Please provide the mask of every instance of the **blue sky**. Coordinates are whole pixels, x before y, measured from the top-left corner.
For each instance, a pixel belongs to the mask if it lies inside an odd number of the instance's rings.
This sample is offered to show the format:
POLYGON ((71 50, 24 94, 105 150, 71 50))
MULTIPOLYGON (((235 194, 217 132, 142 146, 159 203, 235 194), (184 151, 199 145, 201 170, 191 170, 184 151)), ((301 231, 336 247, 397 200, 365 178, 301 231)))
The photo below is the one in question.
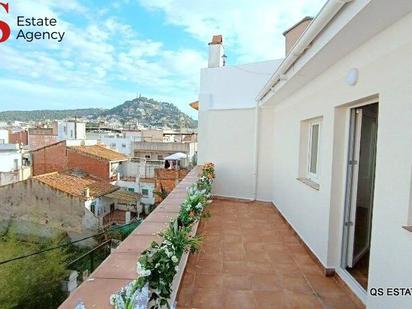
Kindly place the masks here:
POLYGON ((95 107, 111 108, 133 98, 138 94, 173 103, 185 112, 196 118, 196 112, 188 107, 188 103, 198 98, 199 69, 207 65, 207 44, 213 34, 222 34, 229 65, 279 58, 285 53, 282 32, 306 15, 316 15, 326 0, 221 0, 193 1, 187 0, 120 0, 114 1, 92 0, 36 0, 10 1, 10 15, 0 12, 0 19, 8 22, 12 29, 12 37, 0 46, 0 110, 61 109, 95 107), (24 31, 66 31, 64 39, 60 44, 54 41, 39 41, 30 43, 17 39, 16 15, 31 17, 55 17, 58 21, 57 26, 32 29, 26 27, 24 31))

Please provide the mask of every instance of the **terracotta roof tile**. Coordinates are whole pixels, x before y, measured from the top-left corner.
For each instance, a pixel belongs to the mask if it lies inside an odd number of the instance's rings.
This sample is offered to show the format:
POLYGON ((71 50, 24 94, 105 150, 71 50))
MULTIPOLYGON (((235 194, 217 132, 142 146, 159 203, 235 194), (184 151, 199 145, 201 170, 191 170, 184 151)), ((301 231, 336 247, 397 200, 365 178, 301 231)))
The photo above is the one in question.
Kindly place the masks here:
POLYGON ((212 40, 209 44, 212 45, 218 44, 222 44, 223 42, 223 36, 221 35, 213 35, 212 40))
POLYGON ((129 158, 125 155, 121 153, 112 150, 100 145, 94 145, 90 146, 74 146, 68 147, 68 148, 79 152, 106 160, 111 161, 124 161, 128 159, 129 158))
POLYGON ((117 191, 105 195, 106 197, 111 198, 117 200, 121 202, 130 203, 136 202, 141 198, 141 194, 133 192, 125 191, 121 190, 117 190, 117 191))
POLYGON ((89 194, 90 198, 95 198, 110 193, 119 189, 119 187, 111 185, 110 183, 103 181, 87 176, 77 176, 69 174, 63 174, 55 172, 53 173, 46 174, 33 177, 33 179, 38 181, 60 191, 64 192, 73 196, 82 198, 86 200, 85 193, 86 188, 90 189, 89 190, 89 194))

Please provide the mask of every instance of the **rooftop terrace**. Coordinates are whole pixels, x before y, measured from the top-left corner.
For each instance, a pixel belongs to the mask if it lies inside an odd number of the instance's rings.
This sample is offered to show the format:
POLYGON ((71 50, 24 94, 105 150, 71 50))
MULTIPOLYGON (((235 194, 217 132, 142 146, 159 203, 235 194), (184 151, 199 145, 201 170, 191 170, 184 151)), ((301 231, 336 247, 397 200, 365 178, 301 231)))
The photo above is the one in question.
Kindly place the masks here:
MULTIPOLYGON (((344 284, 335 277, 326 277, 322 268, 313 258, 306 248, 272 203, 254 202, 218 198, 213 201, 209 209, 211 217, 201 219, 197 233, 203 235, 203 241, 199 252, 190 256, 178 291, 177 308, 344 308, 362 308, 363 306, 344 284)), ((113 308, 109 303, 109 297, 136 277, 136 262, 141 254, 153 240, 159 240, 157 233, 166 227, 171 218, 175 218, 186 195, 186 188, 196 181, 199 169, 195 168, 176 187, 169 195, 145 220, 90 276, 59 308, 73 309, 80 300, 89 308, 113 308)))
POLYGON ((358 300, 334 277, 326 277, 321 268, 313 259, 303 244, 271 203, 255 202, 246 202, 230 200, 215 200, 210 207, 211 218, 202 219, 198 231, 204 238, 200 252, 190 256, 179 291, 177 302, 177 308, 302 308, 363 308, 358 300))

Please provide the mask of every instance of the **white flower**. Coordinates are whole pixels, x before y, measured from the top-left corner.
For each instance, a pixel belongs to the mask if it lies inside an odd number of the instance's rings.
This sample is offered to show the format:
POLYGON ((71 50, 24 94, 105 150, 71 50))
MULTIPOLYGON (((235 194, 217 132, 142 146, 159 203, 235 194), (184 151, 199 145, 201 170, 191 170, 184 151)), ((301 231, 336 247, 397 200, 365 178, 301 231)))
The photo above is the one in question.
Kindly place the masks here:
POLYGON ((179 262, 178 261, 178 258, 176 256, 172 256, 171 260, 175 263, 179 262))
POLYGON ((179 271, 179 267, 177 266, 175 266, 175 271, 178 272, 179 271))
POLYGON ((167 249, 169 248, 165 248, 165 253, 169 259, 172 255, 174 254, 167 249))
POLYGON ((150 275, 151 273, 151 271, 149 270, 147 270, 143 267, 142 266, 140 262, 138 262, 137 265, 137 273, 138 273, 140 277, 146 277, 150 275))
POLYGON ((115 305, 115 301, 116 295, 114 294, 113 293, 110 297, 110 305, 114 306, 115 305))

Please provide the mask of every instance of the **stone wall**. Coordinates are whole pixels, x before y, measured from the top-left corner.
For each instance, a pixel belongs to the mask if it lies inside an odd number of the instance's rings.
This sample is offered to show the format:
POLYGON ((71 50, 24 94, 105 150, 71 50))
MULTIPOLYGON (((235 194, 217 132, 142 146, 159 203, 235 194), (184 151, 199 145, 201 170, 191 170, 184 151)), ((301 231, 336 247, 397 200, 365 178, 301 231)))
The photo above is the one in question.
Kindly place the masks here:
MULTIPOLYGON (((97 218, 86 217, 84 203, 81 199, 75 198, 63 192, 55 190, 41 183, 34 179, 30 179, 2 187, 0 187, 0 220, 4 230, 5 222, 26 225, 30 225, 43 226, 47 229, 70 232, 76 234, 89 234, 90 230, 85 227, 85 222, 93 231, 95 225, 91 221, 98 223, 97 218)), ((18 229, 22 234, 26 230, 30 233, 31 229, 18 229)))

